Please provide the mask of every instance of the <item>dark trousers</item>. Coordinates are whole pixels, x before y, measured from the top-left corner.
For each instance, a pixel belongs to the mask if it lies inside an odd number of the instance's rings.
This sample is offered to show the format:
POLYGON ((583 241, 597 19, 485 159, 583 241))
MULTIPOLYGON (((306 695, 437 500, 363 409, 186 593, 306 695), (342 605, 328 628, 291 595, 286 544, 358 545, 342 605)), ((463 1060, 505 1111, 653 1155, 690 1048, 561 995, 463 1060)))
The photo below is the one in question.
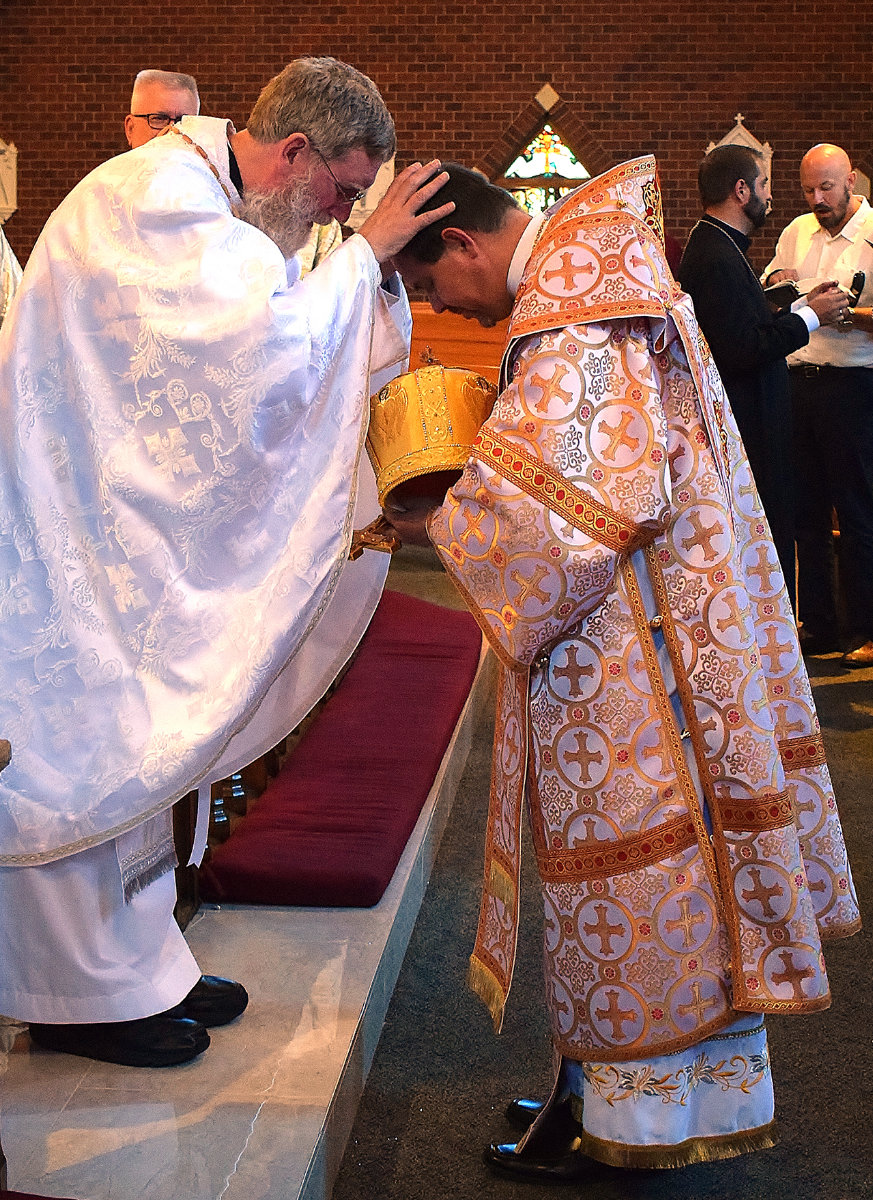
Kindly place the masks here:
POLYGON ((873 368, 840 368, 827 366, 792 368, 793 413, 796 491, 796 533, 798 560, 798 619, 816 637, 837 634, 836 565, 832 533, 832 509, 836 509, 840 531, 840 564, 846 604, 846 634, 851 638, 873 639, 873 368))

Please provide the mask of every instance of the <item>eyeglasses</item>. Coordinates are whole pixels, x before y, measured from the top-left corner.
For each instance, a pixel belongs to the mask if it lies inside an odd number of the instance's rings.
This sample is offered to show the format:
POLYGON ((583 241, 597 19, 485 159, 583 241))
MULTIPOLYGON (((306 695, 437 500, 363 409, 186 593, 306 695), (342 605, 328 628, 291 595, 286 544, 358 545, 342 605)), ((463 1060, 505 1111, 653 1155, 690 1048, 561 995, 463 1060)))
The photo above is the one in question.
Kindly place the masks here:
POLYGON ((320 157, 332 179, 339 195, 343 200, 349 203, 354 203, 362 199, 368 189, 354 190, 341 184, 336 178, 327 160, 320 150, 313 145, 312 148, 320 157))
POLYGON ((137 119, 145 119, 152 130, 159 131, 165 128, 172 123, 174 124, 179 122, 185 114, 174 117, 169 114, 160 113, 138 114, 129 114, 137 119))

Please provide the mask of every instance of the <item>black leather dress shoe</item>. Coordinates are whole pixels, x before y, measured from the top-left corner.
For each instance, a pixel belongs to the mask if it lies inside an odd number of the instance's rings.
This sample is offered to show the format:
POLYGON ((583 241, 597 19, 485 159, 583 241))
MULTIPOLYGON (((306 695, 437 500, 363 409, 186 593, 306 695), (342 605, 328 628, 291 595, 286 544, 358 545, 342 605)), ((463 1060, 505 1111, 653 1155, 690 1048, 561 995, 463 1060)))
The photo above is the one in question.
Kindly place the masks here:
POLYGON ((483 1157, 486 1164, 502 1173, 524 1180, 543 1183, 558 1183, 581 1179, 590 1171, 591 1161, 577 1150, 558 1155, 536 1156, 516 1152, 516 1144, 501 1144, 491 1143, 484 1152, 483 1157))
POLYGON ((504 1112, 505 1119, 516 1129, 525 1130, 531 1125, 543 1109, 545 1102, 519 1098, 510 1102, 504 1112))
POLYGON ((484 1161, 491 1167, 520 1179, 556 1182, 578 1179, 590 1171, 592 1163, 580 1150, 583 1127, 574 1117, 570 1094, 559 1100, 552 1099, 544 1105, 533 1101, 513 1102, 506 1111, 520 1118, 527 1113, 531 1114, 530 1125, 537 1118, 536 1123, 519 1143, 490 1144, 484 1152, 484 1161))
POLYGON ((182 1002, 160 1015, 173 1018, 186 1017, 208 1027, 224 1025, 234 1020, 245 1010, 249 998, 246 989, 237 982, 217 976, 202 976, 182 1002))
POLYGON ((842 665, 852 668, 862 668, 873 667, 873 641, 867 641, 845 653, 841 659, 842 665))
POLYGON ((132 1021, 84 1024, 29 1024, 31 1041, 43 1048, 130 1067, 165 1067, 187 1062, 202 1053, 210 1044, 209 1034, 200 1023, 186 1018, 169 1018, 161 1014, 132 1021))

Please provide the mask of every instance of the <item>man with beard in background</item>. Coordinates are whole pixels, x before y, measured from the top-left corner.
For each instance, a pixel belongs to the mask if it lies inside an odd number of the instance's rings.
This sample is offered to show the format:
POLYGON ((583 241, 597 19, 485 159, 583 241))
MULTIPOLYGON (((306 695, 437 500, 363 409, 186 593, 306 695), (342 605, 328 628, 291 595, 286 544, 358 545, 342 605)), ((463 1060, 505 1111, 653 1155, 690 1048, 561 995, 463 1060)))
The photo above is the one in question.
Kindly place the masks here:
POLYGON ((765 224, 771 208, 771 192, 762 154, 750 148, 729 144, 715 148, 699 163, 698 186, 705 213, 690 234, 680 265, 678 280, 693 299, 696 315, 728 393, 770 526, 792 604, 796 612, 794 506, 790 391, 786 355, 808 343, 811 331, 839 319, 846 297, 827 282, 789 308, 774 313, 747 258, 751 234, 765 224))
POLYGON ((789 359, 793 401, 795 470, 797 479, 797 535, 799 615, 803 623, 802 645, 806 654, 826 653, 841 648, 837 602, 832 510, 836 509, 840 531, 840 566, 844 587, 847 648, 841 663, 852 668, 873 666, 873 318, 873 211, 865 198, 854 194, 856 175, 846 151, 835 145, 823 144, 813 147, 801 160, 800 181, 811 212, 792 220, 778 240, 776 252, 764 275, 768 283, 797 280, 802 291, 826 278, 835 278, 845 291, 855 291, 855 273, 864 273, 857 307, 849 308, 839 326, 819 329, 789 359))
POLYGON ((207 1027, 232 1021, 248 1003, 241 984, 202 974, 173 919, 175 856, 170 815, 174 801, 199 787, 203 830, 211 781, 223 777, 234 745, 257 756, 287 733, 353 650, 379 598, 385 567, 346 563, 352 527, 379 512, 372 480, 369 515, 361 512, 359 468, 372 390, 406 368, 411 319, 390 258, 417 231, 451 209, 416 214, 444 181, 436 162, 402 171, 367 224, 302 282, 291 259, 314 223, 342 220, 396 147, 393 122, 373 82, 350 66, 323 58, 296 60, 265 87, 242 133, 225 120, 187 116, 155 138, 93 170, 52 214, 30 258, 19 294, 0 335, 0 388, 6 421, 0 469, 2 584, 15 601, 0 606, 0 727, 14 749, 0 786, 0 1012, 30 1024, 31 1039, 43 1047, 130 1066, 167 1066, 190 1060, 209 1046, 207 1027), (295 709, 274 699, 281 684, 295 709), (327 648, 314 662, 311 645, 327 648))

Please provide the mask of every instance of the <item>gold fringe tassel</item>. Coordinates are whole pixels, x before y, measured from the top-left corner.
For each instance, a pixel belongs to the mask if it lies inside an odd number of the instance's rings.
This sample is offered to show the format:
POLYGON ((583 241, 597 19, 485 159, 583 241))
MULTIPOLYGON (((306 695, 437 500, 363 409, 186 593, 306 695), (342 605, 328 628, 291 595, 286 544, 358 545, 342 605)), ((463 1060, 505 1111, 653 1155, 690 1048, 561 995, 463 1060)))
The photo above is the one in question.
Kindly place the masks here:
POLYGON ((514 909, 516 902, 517 889, 514 880, 495 858, 491 860, 488 889, 493 895, 507 906, 514 909))
POLYGON ((160 856, 145 869, 129 878, 122 880, 124 904, 130 904, 133 898, 152 883, 175 869, 179 864, 174 846, 170 844, 168 848, 160 852, 160 856))
POLYGON ((675 1145, 633 1146, 602 1140, 583 1131, 580 1142, 581 1153, 610 1166, 643 1169, 673 1169, 699 1163, 731 1158, 772 1147, 779 1143, 775 1121, 756 1129, 721 1136, 692 1138, 675 1145))
POLYGON ((475 956, 471 956, 468 971, 467 982, 468 986, 484 1003, 489 1010, 496 1033, 500 1034, 502 1027, 505 1001, 505 997, 497 980, 491 971, 479 960, 475 956))

